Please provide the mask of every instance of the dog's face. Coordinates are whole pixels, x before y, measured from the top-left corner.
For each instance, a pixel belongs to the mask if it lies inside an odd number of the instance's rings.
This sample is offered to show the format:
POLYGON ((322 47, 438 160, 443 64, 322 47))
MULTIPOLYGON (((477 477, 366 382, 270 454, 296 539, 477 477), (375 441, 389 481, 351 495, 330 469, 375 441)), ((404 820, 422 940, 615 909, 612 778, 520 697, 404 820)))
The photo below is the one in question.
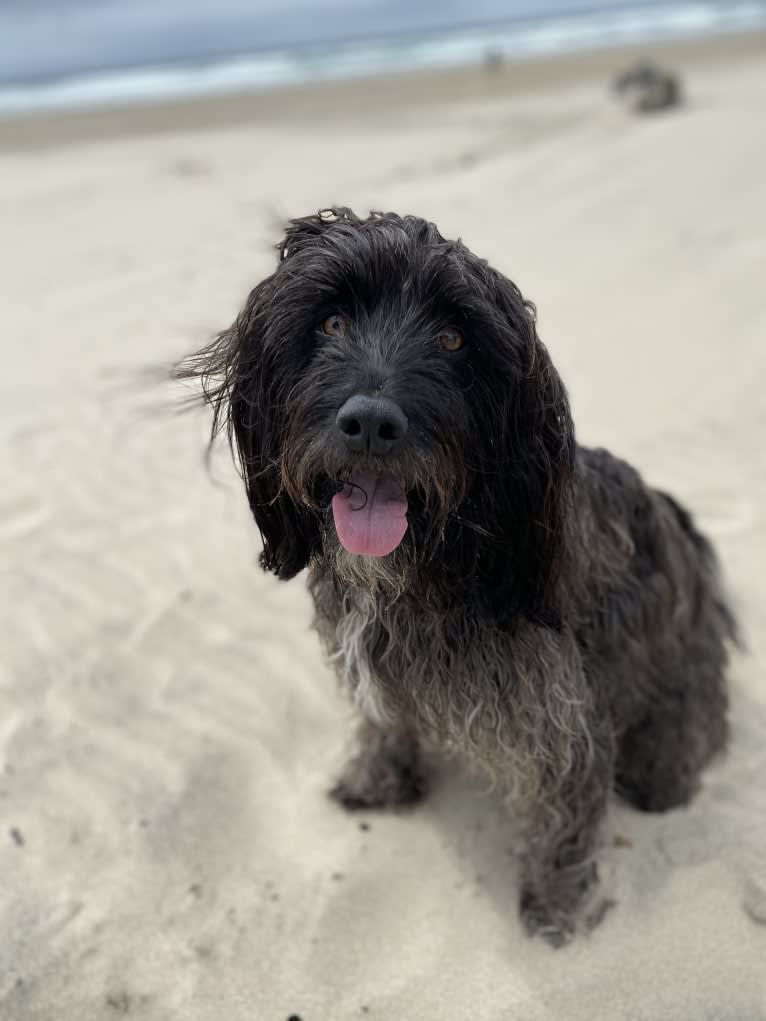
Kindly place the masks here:
POLYGON ((458 243, 444 240, 433 225, 418 218, 388 214, 359 219, 346 209, 293 220, 282 243, 277 270, 253 290, 238 321, 190 364, 192 373, 202 376, 208 398, 228 422, 238 448, 251 505, 264 540, 263 565, 283 577, 292 577, 314 557, 333 557, 340 567, 360 558, 383 578, 400 578, 417 566, 495 589, 493 598, 509 603, 545 602, 556 557, 573 444, 566 394, 535 331, 533 312, 514 285, 458 243))

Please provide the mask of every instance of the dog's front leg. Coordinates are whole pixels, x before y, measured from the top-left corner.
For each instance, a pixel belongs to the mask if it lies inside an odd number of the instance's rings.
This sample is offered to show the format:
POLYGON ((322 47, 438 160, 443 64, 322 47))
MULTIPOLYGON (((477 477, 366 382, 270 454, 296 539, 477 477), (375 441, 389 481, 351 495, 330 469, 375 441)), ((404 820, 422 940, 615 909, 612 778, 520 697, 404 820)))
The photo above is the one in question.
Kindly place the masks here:
POLYGON ((348 810, 400 807, 413 804, 423 797, 427 786, 422 766, 419 745, 413 734, 395 723, 379 724, 363 718, 359 724, 356 736, 356 749, 329 794, 348 810))
POLYGON ((513 701, 508 711, 504 763, 496 772, 518 825, 522 842, 520 911, 528 932, 541 934, 558 946, 574 934, 579 911, 589 890, 597 878, 595 855, 599 826, 605 813, 614 775, 614 741, 607 708, 599 704, 599 689, 588 681, 574 637, 565 630, 559 634, 546 629, 531 628, 516 635, 512 656, 514 666, 513 701))
POLYGON ((523 921, 530 934, 541 934, 556 947, 562 945, 574 934, 579 911, 597 878, 595 855, 599 826, 604 816, 611 786, 612 760, 608 739, 592 734, 569 745, 565 761, 549 760, 548 767, 540 771, 537 789, 534 798, 510 799, 519 821, 524 843, 522 855, 520 909, 523 921))

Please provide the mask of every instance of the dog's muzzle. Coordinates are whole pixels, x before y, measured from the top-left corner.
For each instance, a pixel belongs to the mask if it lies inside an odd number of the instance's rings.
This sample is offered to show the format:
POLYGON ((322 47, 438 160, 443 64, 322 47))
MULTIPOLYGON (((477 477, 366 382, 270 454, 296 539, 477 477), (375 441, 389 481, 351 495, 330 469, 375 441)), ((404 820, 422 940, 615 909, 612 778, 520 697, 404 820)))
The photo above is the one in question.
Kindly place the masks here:
POLYGON ((343 490, 332 499, 332 511, 337 534, 342 546, 352 554, 379 557, 388 555, 399 546, 407 530, 407 498, 402 481, 393 473, 377 471, 358 463, 365 457, 377 462, 396 451, 407 432, 408 422, 403 410, 391 399, 356 395, 344 402, 336 418, 336 427, 341 436, 343 445, 358 466, 352 468, 343 490))

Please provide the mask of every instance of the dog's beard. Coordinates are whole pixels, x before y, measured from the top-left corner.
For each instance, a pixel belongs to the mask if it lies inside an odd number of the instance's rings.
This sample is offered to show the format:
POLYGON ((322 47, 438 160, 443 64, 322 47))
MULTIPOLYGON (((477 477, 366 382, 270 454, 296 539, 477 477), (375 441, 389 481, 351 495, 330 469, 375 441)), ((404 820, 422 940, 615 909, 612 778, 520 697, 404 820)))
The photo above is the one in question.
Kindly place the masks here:
MULTIPOLYGON (((399 540, 391 551, 379 556, 368 552, 371 546, 365 546, 363 551, 344 534, 342 521, 338 524, 337 495, 333 502, 337 505, 328 509, 324 516, 322 528, 322 543, 323 555, 331 565, 338 580, 343 586, 377 592, 384 600, 397 600, 408 592, 423 591, 424 579, 438 576, 434 572, 434 564, 449 564, 450 560, 445 548, 445 536, 448 522, 457 516, 452 504, 442 503, 437 492, 423 483, 402 487, 399 481, 389 476, 389 485, 393 481, 393 515, 402 515, 392 523, 393 541, 399 540)), ((352 487, 348 500, 363 502, 364 497, 356 495, 352 487)), ((380 533, 376 533, 373 541, 380 540, 380 533)), ((357 512, 364 520, 365 510, 357 512)), ((376 483, 381 486, 380 476, 376 476, 376 483)), ((426 582, 429 592, 431 582, 426 582)))
POLYGON ((323 555, 334 563, 336 572, 350 581, 391 591, 403 591, 411 579, 426 563, 443 554, 443 541, 449 520, 457 517, 468 480, 461 458, 453 447, 447 445, 420 450, 412 446, 397 457, 350 464, 321 431, 311 437, 294 422, 281 459, 282 486, 295 503, 311 510, 316 517, 323 555))

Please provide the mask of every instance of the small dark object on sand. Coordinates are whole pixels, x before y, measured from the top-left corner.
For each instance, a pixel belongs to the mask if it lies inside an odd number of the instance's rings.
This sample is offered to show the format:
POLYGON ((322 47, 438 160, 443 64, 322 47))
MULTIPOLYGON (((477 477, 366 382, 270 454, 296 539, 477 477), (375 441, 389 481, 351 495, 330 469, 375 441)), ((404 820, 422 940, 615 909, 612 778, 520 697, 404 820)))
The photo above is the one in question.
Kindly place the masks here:
POLYGON ((505 61, 504 55, 501 50, 489 49, 484 54, 483 63, 486 70, 493 71, 499 71, 504 67, 505 61))
POLYGON ((679 106, 682 100, 682 93, 680 80, 677 75, 648 62, 640 62, 617 76, 613 83, 613 90, 633 112, 654 112, 679 106))
POLYGON ((24 846, 25 842, 23 835, 20 830, 16 827, 12 827, 9 832, 12 840, 16 846, 24 846))

